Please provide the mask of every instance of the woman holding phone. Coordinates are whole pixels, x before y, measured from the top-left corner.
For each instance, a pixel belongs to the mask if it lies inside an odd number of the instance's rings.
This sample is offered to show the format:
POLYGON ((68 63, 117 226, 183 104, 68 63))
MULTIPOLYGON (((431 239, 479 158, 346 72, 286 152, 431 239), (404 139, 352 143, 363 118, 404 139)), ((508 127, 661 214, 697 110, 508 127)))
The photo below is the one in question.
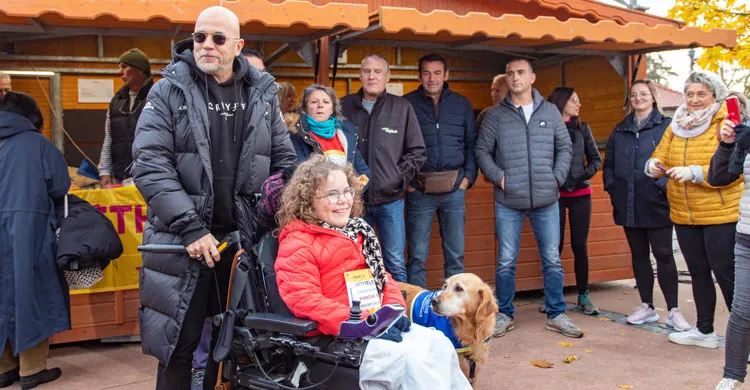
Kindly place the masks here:
POLYGON ((662 115, 655 83, 641 79, 634 82, 630 90, 629 101, 629 111, 624 120, 617 125, 611 135, 607 144, 603 167, 604 188, 610 195, 615 223, 623 226, 632 255, 632 265, 642 303, 627 319, 628 323, 636 325, 659 320, 659 314, 655 311, 653 300, 654 277, 650 259, 651 251, 656 259, 659 285, 665 298, 669 310, 666 320, 668 325, 679 331, 691 329, 678 308, 678 276, 672 248, 672 223, 669 217, 669 205, 666 195, 667 177, 656 179, 647 176, 642 168, 655 150, 672 119, 662 115))
POLYGON ((692 279, 693 294, 697 312, 697 326, 686 331, 671 333, 668 340, 678 344, 699 346, 707 348, 719 348, 720 341, 714 330, 714 315, 716 303, 716 293, 712 272, 716 278, 727 306, 731 311, 734 285, 734 262, 735 230, 739 214, 739 205, 744 186, 740 179, 721 185, 714 185, 707 180, 711 159, 718 146, 717 131, 724 122, 727 111, 725 100, 728 94, 727 88, 717 74, 707 71, 694 71, 687 77, 684 89, 685 103, 678 108, 674 118, 645 167, 647 175, 655 178, 668 177, 667 194, 670 204, 670 217, 675 226, 678 240, 692 279))

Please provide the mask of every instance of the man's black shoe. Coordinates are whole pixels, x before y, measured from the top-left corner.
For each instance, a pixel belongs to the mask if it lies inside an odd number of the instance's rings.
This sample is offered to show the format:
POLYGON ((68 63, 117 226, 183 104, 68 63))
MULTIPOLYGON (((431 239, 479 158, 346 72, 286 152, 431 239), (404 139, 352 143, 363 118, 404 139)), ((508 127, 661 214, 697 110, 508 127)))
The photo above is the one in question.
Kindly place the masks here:
POLYGON ((12 384, 20 379, 19 372, 19 368, 14 369, 4 373, 0 374, 0 388, 10 387, 12 384))
POLYGON ((51 369, 46 369, 38 373, 29 376, 25 376, 20 378, 21 389, 24 390, 32 389, 42 384, 46 383, 51 382, 57 379, 61 376, 61 368, 53 368, 51 369))

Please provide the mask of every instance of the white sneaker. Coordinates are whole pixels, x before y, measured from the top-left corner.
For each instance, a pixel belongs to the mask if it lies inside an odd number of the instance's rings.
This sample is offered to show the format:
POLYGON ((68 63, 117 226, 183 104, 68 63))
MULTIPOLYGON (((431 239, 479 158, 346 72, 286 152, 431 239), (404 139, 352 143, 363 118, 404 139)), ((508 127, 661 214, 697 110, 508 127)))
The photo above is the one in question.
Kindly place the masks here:
POLYGON ((720 341, 715 332, 708 334, 704 334, 699 331, 697 327, 693 327, 688 330, 683 332, 674 332, 669 334, 668 338, 671 342, 682 345, 691 345, 714 349, 719 348, 720 341))
POLYGON ((742 385, 739 381, 727 378, 723 378, 716 387, 716 390, 740 390, 742 389, 742 385))
POLYGON ((681 313, 678 308, 674 308, 669 311, 666 321, 666 324, 671 327, 680 332, 689 330, 692 326, 689 324, 681 313))
POLYGON ((635 312, 626 318, 627 322, 634 325, 639 325, 648 322, 655 322, 659 320, 659 316, 654 309, 651 309, 647 303, 643 303, 634 311, 635 312))

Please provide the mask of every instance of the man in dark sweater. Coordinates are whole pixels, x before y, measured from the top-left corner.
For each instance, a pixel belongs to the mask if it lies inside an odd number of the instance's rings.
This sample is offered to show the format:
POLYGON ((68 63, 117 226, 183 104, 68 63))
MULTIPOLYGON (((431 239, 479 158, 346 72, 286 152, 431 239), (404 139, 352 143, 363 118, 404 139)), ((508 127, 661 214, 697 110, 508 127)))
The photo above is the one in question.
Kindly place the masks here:
MULTIPOLYGON (((220 312, 225 304, 233 253, 230 249, 219 256, 216 245, 228 232, 240 230, 243 248, 252 248, 256 216, 255 204, 263 183, 271 174, 280 172, 295 161, 296 156, 281 115, 276 96, 278 88, 270 74, 259 71, 239 55, 244 43, 240 37, 238 17, 226 8, 216 6, 205 9, 198 17, 192 39, 183 40, 173 47, 173 60, 162 72, 164 77, 153 86, 139 121, 133 148, 135 184, 148 204, 148 217, 143 236, 144 244, 185 244, 188 254, 170 255, 144 254, 140 282, 141 299, 140 320, 143 352, 159 358, 156 389, 190 389, 192 355, 199 341, 204 318, 220 312), (202 259, 214 272, 200 264, 202 259)), ((217 364, 209 358, 204 388, 211 388, 217 376, 217 364)))
POLYGON ((477 136, 472 105, 465 97, 449 89, 448 84, 449 71, 445 61, 439 54, 429 54, 419 59, 419 67, 421 86, 405 96, 415 110, 427 150, 427 159, 417 176, 407 188, 406 205, 408 256, 407 266, 408 282, 426 288, 427 284, 425 264, 429 251, 430 234, 434 217, 437 212, 442 242, 445 278, 464 272, 464 259, 465 191, 476 181, 477 173, 475 154, 477 136))
POLYGON ((360 72, 362 87, 357 93, 342 98, 343 115, 357 125, 359 140, 358 146, 372 172, 372 178, 369 188, 365 193, 366 219, 377 230, 382 244, 384 261, 387 269, 396 281, 407 282, 404 257, 405 243, 404 194, 408 185, 414 178, 426 159, 424 142, 417 118, 411 105, 406 99, 386 93, 386 85, 390 78, 389 64, 383 56, 376 54, 369 54, 363 59, 360 72))

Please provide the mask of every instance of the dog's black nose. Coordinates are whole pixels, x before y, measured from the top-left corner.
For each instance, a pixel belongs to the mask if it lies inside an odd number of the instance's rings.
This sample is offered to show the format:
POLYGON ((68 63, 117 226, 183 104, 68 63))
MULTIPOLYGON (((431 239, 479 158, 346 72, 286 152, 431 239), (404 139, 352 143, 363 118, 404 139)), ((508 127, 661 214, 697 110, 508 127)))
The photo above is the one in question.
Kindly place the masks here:
POLYGON ((439 304, 439 300, 437 296, 432 299, 432 304, 433 306, 437 306, 439 304))

